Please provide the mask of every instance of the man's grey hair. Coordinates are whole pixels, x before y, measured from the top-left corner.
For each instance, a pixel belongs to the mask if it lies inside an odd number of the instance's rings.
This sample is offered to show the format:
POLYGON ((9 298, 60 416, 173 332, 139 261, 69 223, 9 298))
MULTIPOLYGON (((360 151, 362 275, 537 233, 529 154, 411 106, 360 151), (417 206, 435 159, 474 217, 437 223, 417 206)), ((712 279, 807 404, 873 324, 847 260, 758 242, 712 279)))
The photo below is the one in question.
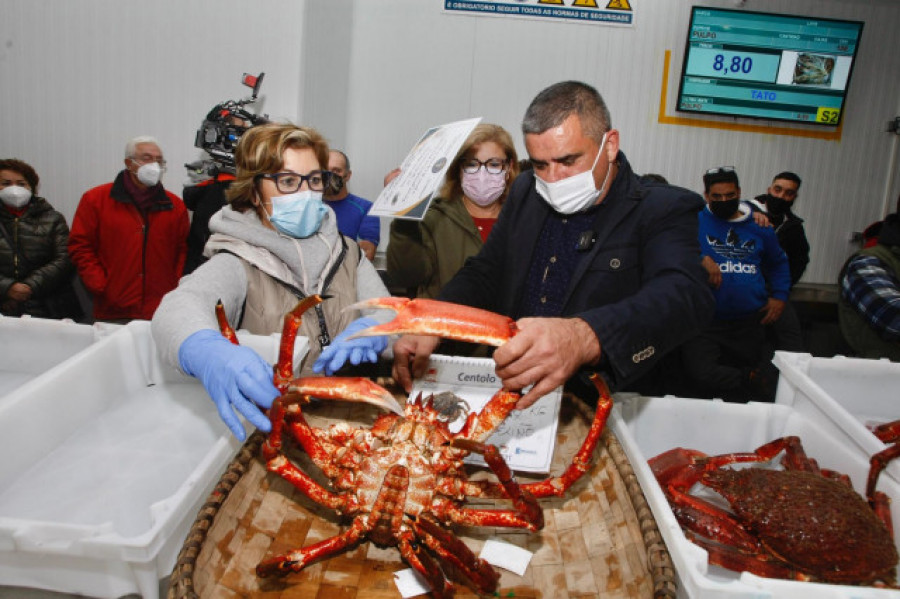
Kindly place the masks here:
POLYGON ((601 95, 592 86, 576 81, 565 81, 554 84, 540 92, 527 108, 522 125, 523 134, 540 134, 559 125, 573 113, 578 115, 584 134, 591 139, 599 143, 604 135, 612 126, 609 111, 601 95))
POLYGON ((350 168, 350 161, 346 153, 341 150, 336 149, 332 149, 330 150, 339 154, 343 157, 345 164, 345 170, 349 172, 353 169, 350 168))
POLYGON ((161 147, 158 141, 153 136, 138 136, 133 138, 126 143, 125 150, 125 158, 131 158, 135 157, 136 150, 136 146, 140 144, 151 143, 159 147, 161 147))

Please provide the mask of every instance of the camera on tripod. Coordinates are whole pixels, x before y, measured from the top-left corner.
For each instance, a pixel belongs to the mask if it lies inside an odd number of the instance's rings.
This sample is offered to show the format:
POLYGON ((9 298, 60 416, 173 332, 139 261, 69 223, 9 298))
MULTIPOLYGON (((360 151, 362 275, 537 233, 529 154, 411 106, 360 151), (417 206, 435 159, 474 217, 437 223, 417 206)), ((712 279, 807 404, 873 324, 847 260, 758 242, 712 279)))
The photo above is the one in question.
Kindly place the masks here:
POLYGON ((213 177, 219 172, 235 174, 234 150, 242 134, 250 127, 268 122, 268 115, 259 116, 246 110, 245 106, 255 102, 265 73, 256 76, 244 73, 242 77, 242 84, 253 89, 252 94, 249 98, 238 100, 230 100, 217 104, 207 115, 196 134, 195 147, 202 149, 208 153, 212 160, 185 164, 190 176, 196 175, 199 168, 207 175, 213 177))

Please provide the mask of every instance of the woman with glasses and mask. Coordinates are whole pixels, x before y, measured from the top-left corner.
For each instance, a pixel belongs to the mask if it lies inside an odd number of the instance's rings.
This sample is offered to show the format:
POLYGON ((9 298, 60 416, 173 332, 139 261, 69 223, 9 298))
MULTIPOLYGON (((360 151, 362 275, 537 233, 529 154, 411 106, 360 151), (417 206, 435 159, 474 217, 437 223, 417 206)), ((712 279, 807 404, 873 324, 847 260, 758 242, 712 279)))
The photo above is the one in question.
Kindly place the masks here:
POLYGON ((512 139, 508 132, 500 126, 491 124, 479 124, 470 134, 447 171, 445 182, 422 221, 395 219, 391 224, 389 244, 387 250, 387 275, 392 285, 416 290, 417 297, 433 298, 461 267, 469 257, 478 253, 496 221, 513 181, 519 173, 519 163, 512 139))
MULTIPOLYGON (((335 214, 323 204, 322 195, 328 180, 327 164, 329 149, 322 135, 310 128, 271 122, 249 129, 241 138, 235 150, 236 177, 227 193, 229 203, 209 220, 211 235, 204 252, 209 258, 164 298, 152 321, 153 336, 164 357, 190 375, 198 377, 217 406, 221 417, 240 440, 246 436, 235 411, 261 430, 268 431, 271 425, 261 409, 267 409, 277 395, 271 366, 249 348, 232 344, 220 334, 214 311, 217 300, 221 300, 231 325, 262 336, 281 331, 284 317, 302 297, 318 294, 331 297, 304 316, 300 334, 309 338, 310 349, 301 366, 301 376, 311 375, 314 362, 324 347, 378 321, 368 317, 353 319, 359 314, 342 310, 360 300, 389 295, 373 265, 366 259, 355 242, 339 234, 335 214)), ((355 340, 346 345, 333 372, 349 358, 352 363, 374 362, 387 345, 386 336, 355 340)), ((384 321, 392 316, 383 312, 384 321)))
POLYGON ((36 195, 39 183, 39 176, 31 165, 16 159, 1 159, 0 164, 0 253, 0 313, 6 316, 18 316, 26 314, 38 317, 60 318, 65 317, 76 318, 80 317, 80 307, 70 285, 75 269, 69 259, 67 249, 69 230, 63 215, 52 207, 45 199, 36 195))

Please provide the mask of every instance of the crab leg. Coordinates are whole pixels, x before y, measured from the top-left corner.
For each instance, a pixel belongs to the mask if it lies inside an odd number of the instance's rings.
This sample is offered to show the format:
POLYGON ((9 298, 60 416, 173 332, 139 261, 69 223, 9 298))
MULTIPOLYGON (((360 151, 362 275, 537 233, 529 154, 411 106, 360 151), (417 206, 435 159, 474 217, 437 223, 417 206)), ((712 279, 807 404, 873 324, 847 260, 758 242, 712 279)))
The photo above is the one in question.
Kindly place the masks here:
MULTIPOLYGON (((533 495, 523 491, 521 486, 516 482, 508 465, 495 445, 487 445, 466 439, 456 439, 451 443, 456 447, 460 447, 469 451, 474 451, 482 454, 487 464, 497 477, 504 490, 504 495, 512 500, 516 511, 525 521, 528 529, 533 531, 543 528, 544 521, 542 509, 533 495)), ((506 515, 500 520, 507 521, 506 515)))
POLYGON ((283 392, 299 394, 305 398, 314 398, 343 401, 368 403, 403 416, 403 409, 391 393, 369 379, 362 377, 322 377, 303 377, 285 383, 283 392))
POLYGON ((215 308, 215 313, 220 331, 224 337, 237 346, 238 342, 236 334, 233 328, 229 323, 227 319, 222 301, 218 299, 215 308))
POLYGON ((501 389, 492 397, 479 413, 470 413, 463 426, 455 436, 455 438, 482 442, 486 440, 515 407, 522 394, 501 389))
POLYGON ((328 557, 360 542, 367 531, 364 521, 356 518, 350 528, 342 533, 306 547, 262 561, 256 566, 256 575, 262 578, 272 576, 282 576, 292 572, 298 572, 310 564, 328 557))
POLYGON ((708 558, 710 563, 729 569, 737 571, 747 571, 761 577, 801 580, 810 580, 809 576, 785 565, 762 553, 746 553, 736 548, 724 544, 712 543, 693 534, 688 534, 690 540, 704 549, 708 552, 708 558))
POLYGON ((890 499, 882 493, 876 491, 877 481, 883 469, 893 460, 900 456, 900 444, 890 446, 886 449, 873 455, 870 459, 870 469, 867 482, 866 493, 867 500, 877 515, 885 524, 888 530, 893 533, 892 519, 890 508, 890 499))
POLYGON ((496 447, 465 439, 454 439, 451 445, 470 451, 475 451, 483 454, 486 462, 500 482, 496 486, 502 488, 503 493, 499 496, 512 499, 515 510, 468 509, 460 508, 452 502, 443 500, 434 502, 433 510, 436 515, 464 525, 492 526, 524 528, 534 531, 541 529, 544 523, 542 510, 533 495, 523 491, 523 486, 517 483, 504 459, 496 447))
POLYGON ((406 531, 401 537, 398 547, 404 560, 425 578, 431 586, 433 595, 437 599, 452 599, 454 592, 454 586, 446 579, 438 566, 416 539, 414 534, 410 531, 406 531))
POLYGON ((279 348, 279 355, 278 362, 275 368, 275 385, 283 393, 287 384, 293 377, 293 356, 296 336, 302 322, 302 314, 309 309, 321 303, 331 296, 322 296, 314 294, 304 298, 289 312, 285 316, 279 348))
MULTIPOLYGON (((282 453, 282 439, 285 423, 284 416, 287 404, 301 401, 302 397, 295 394, 287 394, 276 399, 268 412, 272 423, 272 429, 261 449, 262 455, 266 462, 267 470, 279 475, 308 497, 315 502, 329 507, 341 513, 354 513, 358 508, 352 495, 341 495, 333 493, 318 483, 307 474, 301 470, 282 453)), ((317 449, 317 444, 315 438, 305 439, 313 444, 317 449)), ((301 442, 305 449, 308 444, 301 442)), ((303 418, 298 413, 297 418, 303 418)))
POLYGON ((438 556, 439 560, 448 563, 474 583, 482 592, 491 594, 496 591, 499 580, 499 575, 486 560, 479 558, 457 537, 451 534, 430 518, 422 514, 413 523, 415 530, 429 548, 438 556))
POLYGON ((285 316, 283 330, 280 343, 278 364, 275 369, 275 384, 282 393, 297 393, 305 397, 369 403, 401 415, 403 411, 396 399, 386 390, 368 379, 363 378, 307 377, 293 380, 293 352, 297 333, 302 321, 302 314, 310 308, 321 303, 330 296, 310 295, 303 299, 285 316))
POLYGON ((613 404, 607 385, 599 375, 595 373, 590 377, 599 394, 597 406, 591 427, 581 447, 566 470, 561 476, 552 478, 536 483, 523 484, 524 489, 539 498, 553 495, 562 496, 590 467, 592 457, 605 425, 613 404))
POLYGON ((705 471, 708 457, 701 452, 682 448, 675 448, 648 460, 648 462, 654 475, 664 490, 677 520, 685 527, 703 537, 714 538, 722 543, 741 548, 746 551, 758 552, 758 542, 751 534, 747 533, 737 519, 726 511, 700 498, 692 496, 688 492, 700 479, 705 471))
POLYGON ((880 440, 886 444, 900 441, 900 420, 889 422, 876 426, 871 429, 872 433, 880 440))
POLYGON ((411 334, 437 336, 448 339, 500 346, 512 337, 516 331, 515 322, 510 318, 488 311, 463 305, 421 298, 411 300, 404 298, 389 297, 371 299, 356 303, 346 309, 382 308, 397 311, 395 319, 390 322, 365 329, 355 334, 350 338, 369 336, 400 334, 411 334))
MULTIPOLYGON (((285 316, 283 330, 280 342, 278 363, 275 368, 274 383, 282 393, 290 393, 302 396, 305 404, 312 397, 342 401, 362 402, 371 404, 393 412, 402 416, 404 410, 390 392, 366 378, 312 377, 293 379, 293 351, 297 333, 301 324, 301 316, 308 309, 322 303, 328 296, 311 295, 303 299, 285 316)), ((216 304, 216 315, 222 334, 234 344, 238 344, 236 334, 228 322, 221 301, 216 304)))
MULTIPOLYGON (((400 508, 404 503, 409 481, 409 473, 406 467, 396 464, 386 473, 383 485, 372 507, 372 513, 355 518, 350 528, 345 532, 315 544, 261 562, 257 567, 257 576, 264 577, 275 574, 282 575, 291 572, 298 572, 311 563, 328 557, 359 542, 367 535, 375 542, 387 545, 399 535, 404 513, 400 508)), ((294 470, 273 470, 294 484, 297 475, 308 476, 298 470, 280 454, 270 464, 280 459, 288 463, 294 470)), ((303 492, 307 494, 312 500, 329 506, 318 497, 308 494, 309 487, 294 485, 303 492)), ((329 505, 337 510, 339 506, 329 505)))

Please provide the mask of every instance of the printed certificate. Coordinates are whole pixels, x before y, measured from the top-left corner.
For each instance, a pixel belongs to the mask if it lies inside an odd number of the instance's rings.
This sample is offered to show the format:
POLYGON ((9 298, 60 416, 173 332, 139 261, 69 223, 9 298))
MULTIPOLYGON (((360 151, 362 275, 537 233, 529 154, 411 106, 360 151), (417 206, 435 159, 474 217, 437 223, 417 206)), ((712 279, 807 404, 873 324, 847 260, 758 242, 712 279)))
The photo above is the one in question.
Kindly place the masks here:
POLYGON ((425 215, 434 195, 442 183, 447 169, 466 139, 482 118, 478 117, 428 129, 415 145, 400 165, 400 174, 391 181, 382 191, 369 210, 369 215, 401 218, 420 221, 425 215))

